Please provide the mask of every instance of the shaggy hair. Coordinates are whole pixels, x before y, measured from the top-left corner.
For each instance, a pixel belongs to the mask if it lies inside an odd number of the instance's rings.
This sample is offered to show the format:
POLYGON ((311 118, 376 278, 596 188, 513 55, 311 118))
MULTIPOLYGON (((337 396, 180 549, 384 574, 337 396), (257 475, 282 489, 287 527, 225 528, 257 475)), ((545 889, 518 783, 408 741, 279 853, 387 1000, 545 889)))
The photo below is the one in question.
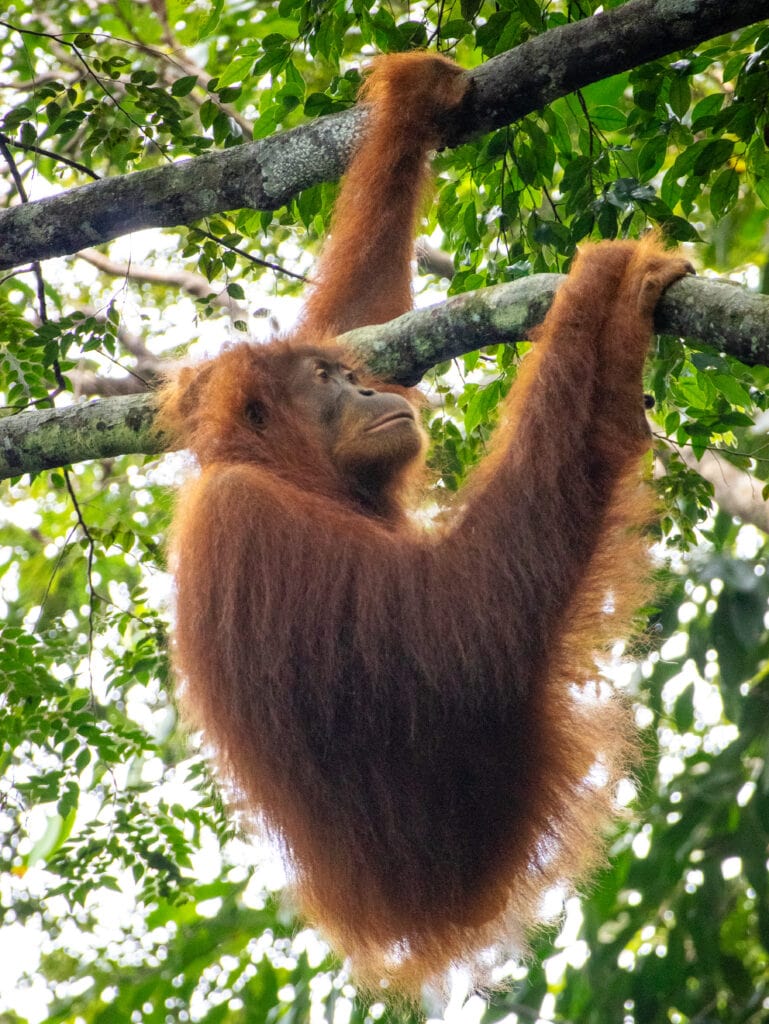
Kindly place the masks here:
POLYGON ((643 413, 642 370, 656 301, 664 288, 688 270, 684 261, 663 251, 654 239, 586 246, 558 294, 508 399, 494 445, 441 529, 420 530, 404 512, 411 471, 388 479, 377 511, 359 506, 316 431, 291 405, 291 367, 339 331, 392 317, 410 306, 408 262, 427 149, 436 142, 440 116, 459 104, 466 86, 455 65, 420 53, 382 59, 368 82, 371 120, 338 202, 332 235, 297 335, 265 346, 239 345, 166 386, 161 422, 194 451, 203 470, 180 494, 172 541, 177 600, 174 658, 184 715, 205 737, 240 801, 279 844, 289 864, 299 908, 351 962, 357 980, 414 994, 424 982, 438 983, 452 965, 465 965, 483 982, 496 958, 525 947, 526 934, 541 916, 543 895, 555 884, 571 889, 600 861, 615 788, 635 748, 630 711, 596 682, 596 659, 630 629, 633 612, 646 596, 647 556, 640 530, 651 514, 639 469, 650 440, 643 413))

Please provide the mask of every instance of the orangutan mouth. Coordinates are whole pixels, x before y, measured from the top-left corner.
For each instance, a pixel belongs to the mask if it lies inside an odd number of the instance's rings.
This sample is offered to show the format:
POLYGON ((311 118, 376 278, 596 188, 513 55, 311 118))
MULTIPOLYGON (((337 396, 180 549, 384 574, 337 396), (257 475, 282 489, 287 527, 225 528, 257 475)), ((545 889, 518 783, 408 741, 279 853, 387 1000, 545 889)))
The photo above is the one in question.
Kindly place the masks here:
POLYGON ((413 424, 414 418, 412 413, 408 411, 397 411, 399 412, 390 413, 378 419, 367 428, 365 432, 374 432, 387 428, 400 421, 406 421, 413 424))

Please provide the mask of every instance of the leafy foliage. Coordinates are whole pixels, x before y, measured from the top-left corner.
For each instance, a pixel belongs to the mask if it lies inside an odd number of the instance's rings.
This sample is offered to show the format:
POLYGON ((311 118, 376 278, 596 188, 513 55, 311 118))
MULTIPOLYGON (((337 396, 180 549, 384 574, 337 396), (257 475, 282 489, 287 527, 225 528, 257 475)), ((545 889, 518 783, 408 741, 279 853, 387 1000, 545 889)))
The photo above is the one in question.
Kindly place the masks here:
MULTIPOLYGON (((316 938, 298 930, 259 857, 237 840, 199 756, 178 729, 167 680, 168 583, 162 557, 171 483, 180 464, 126 458, 16 482, 1 508, 0 852, 1 948, 40 938, 17 992, 5 991, 0 1021, 294 1021, 409 1022, 414 1014, 359 999, 316 938)), ((769 472, 765 435, 769 371, 661 337, 648 372, 661 461, 662 538, 670 561, 640 666, 628 683, 649 751, 631 816, 592 895, 569 908, 564 936, 542 935, 532 964, 514 969, 514 984, 482 1005, 472 996, 465 1019, 660 1022, 765 1020, 769 1003, 769 921, 766 856, 769 828, 769 716, 766 535, 746 523, 761 514, 769 472), (753 485, 741 524, 713 508, 712 487, 688 469, 689 457, 714 448, 753 485)), ((428 46, 451 51, 468 68, 599 7, 598 1, 470 0, 423 6, 342 0, 210 4, 17 0, 0 20, 1 157, 10 168, 0 193, 8 203, 261 138, 354 103, 364 54, 428 46)), ((453 294, 541 271, 563 271, 583 239, 624 236, 656 224, 689 247, 700 270, 727 273, 769 292, 765 247, 769 202, 769 27, 764 23, 589 86, 507 127, 438 157, 439 188, 427 225, 454 256, 453 294)), ((161 279, 98 272, 78 258, 0 279, 0 390, 7 413, 54 402, 126 373, 146 378, 199 332, 207 348, 243 335, 250 312, 284 318, 299 284, 280 269, 304 274, 326 226, 336 189, 319 185, 274 214, 242 209, 187 229, 112 246, 111 256, 160 269, 161 279), (182 268, 195 273, 194 286, 170 274, 182 268)), ((523 353, 500 345, 436 369, 430 385, 441 406, 428 413, 438 497, 457 488, 486 446, 497 406, 523 353)))

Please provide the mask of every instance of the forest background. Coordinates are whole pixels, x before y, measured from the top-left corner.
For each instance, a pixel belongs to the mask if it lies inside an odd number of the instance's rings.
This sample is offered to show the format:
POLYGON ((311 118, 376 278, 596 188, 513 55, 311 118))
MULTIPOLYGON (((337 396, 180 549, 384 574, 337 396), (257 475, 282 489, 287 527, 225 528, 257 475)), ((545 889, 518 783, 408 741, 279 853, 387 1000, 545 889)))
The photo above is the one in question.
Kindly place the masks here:
POLYGON ((420 1014, 453 1022, 760 1022, 769 1018, 769 639, 767 554, 769 453, 769 28, 764 0, 636 0, 598 5, 591 0, 470 0, 417 3, 317 0, 180 2, 13 0, 0 19, 0 475, 9 479, 0 497, 0 1022, 309 1022, 406 1024, 420 1014), (500 993, 481 997, 457 984, 448 1006, 427 994, 422 1012, 359 997, 342 967, 280 900, 281 867, 225 815, 200 750, 178 727, 167 671, 170 589, 163 553, 174 483, 191 468, 183 453, 162 456, 147 390, 166 364, 290 326, 361 117, 350 109, 368 55, 416 47, 439 49, 474 71, 476 108, 436 160, 438 181, 419 247, 418 305, 503 284, 504 289, 453 301, 444 316, 352 339, 365 352, 384 338, 396 345, 389 371, 409 378, 424 370, 438 509, 485 450, 497 406, 558 279, 583 239, 632 235, 656 225, 685 247, 700 276, 675 286, 661 310, 646 388, 654 398, 655 474, 662 510, 656 549, 661 586, 644 643, 617 677, 635 707, 646 754, 642 772, 619 794, 628 807, 606 867, 584 899, 554 900, 553 926, 536 938, 532 960, 500 971, 500 993))

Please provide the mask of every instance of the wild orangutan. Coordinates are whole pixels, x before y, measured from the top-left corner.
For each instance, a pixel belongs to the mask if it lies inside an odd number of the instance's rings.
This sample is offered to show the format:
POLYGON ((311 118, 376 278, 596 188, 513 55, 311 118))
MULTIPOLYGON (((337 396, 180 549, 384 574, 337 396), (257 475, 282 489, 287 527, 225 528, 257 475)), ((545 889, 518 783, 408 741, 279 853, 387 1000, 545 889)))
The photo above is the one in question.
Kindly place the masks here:
POLYGON ((409 392, 378 380, 332 340, 346 329, 392 318, 411 307, 409 260, 428 154, 468 87, 460 68, 443 58, 421 52, 380 58, 366 84, 367 128, 338 199, 333 225, 300 325, 290 337, 264 345, 241 344, 170 382, 162 398, 162 423, 195 453, 202 471, 179 496, 172 545, 177 592, 174 659, 183 714, 202 731, 238 801, 278 843, 289 866, 299 907, 350 960, 357 979, 411 993, 461 963, 483 981, 499 953, 522 948, 550 886, 573 887, 601 858, 602 838, 613 813, 615 784, 627 767, 634 741, 630 712, 597 681, 596 658, 626 631, 646 592, 646 544, 639 531, 651 513, 639 466, 650 441, 643 410, 642 372, 656 302, 665 288, 690 268, 651 238, 586 246, 560 290, 508 399, 493 448, 460 496, 451 521, 425 528, 409 515, 408 498, 421 477, 425 442, 409 392))

